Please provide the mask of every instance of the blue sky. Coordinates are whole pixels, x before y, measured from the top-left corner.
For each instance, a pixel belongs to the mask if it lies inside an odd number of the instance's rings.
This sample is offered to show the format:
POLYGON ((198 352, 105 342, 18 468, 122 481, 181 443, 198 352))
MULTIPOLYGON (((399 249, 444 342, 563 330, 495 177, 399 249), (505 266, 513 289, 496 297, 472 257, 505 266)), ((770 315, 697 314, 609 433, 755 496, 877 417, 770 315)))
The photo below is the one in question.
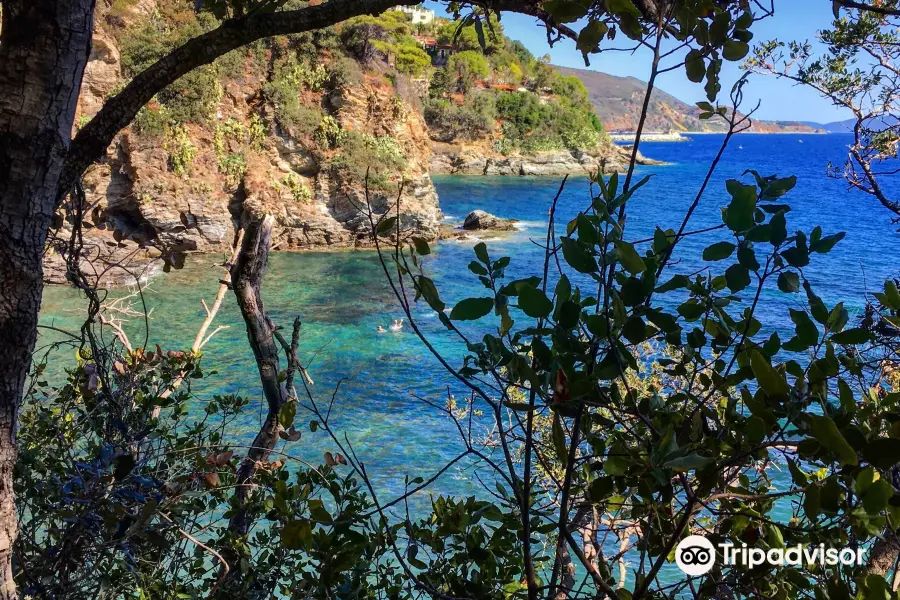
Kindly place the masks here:
MULTIPOLYGON (((755 106, 758 99, 762 102, 756 118, 778 120, 802 120, 826 122, 850 118, 849 112, 835 107, 812 90, 773 77, 754 75, 745 89, 745 111, 755 106)), ((754 42, 777 38, 783 40, 814 40, 816 31, 829 25, 832 18, 831 3, 826 0, 776 0, 776 15, 754 25, 754 42)), ((562 40, 550 48, 547 43, 545 32, 533 18, 507 12, 501 19, 507 36, 521 41, 537 56, 549 54, 554 64, 585 69, 583 58, 572 41, 562 40)), ((649 57, 645 50, 635 53, 611 52, 592 56, 590 69, 620 76, 633 76, 646 81, 649 74, 649 57)), ((661 89, 689 103, 706 99, 702 85, 690 83, 681 69, 659 76, 658 84, 661 89)), ((723 91, 727 91, 742 73, 737 67, 737 63, 726 63, 723 73, 723 91)), ((440 14, 444 14, 443 3, 431 1, 424 3, 440 14)))

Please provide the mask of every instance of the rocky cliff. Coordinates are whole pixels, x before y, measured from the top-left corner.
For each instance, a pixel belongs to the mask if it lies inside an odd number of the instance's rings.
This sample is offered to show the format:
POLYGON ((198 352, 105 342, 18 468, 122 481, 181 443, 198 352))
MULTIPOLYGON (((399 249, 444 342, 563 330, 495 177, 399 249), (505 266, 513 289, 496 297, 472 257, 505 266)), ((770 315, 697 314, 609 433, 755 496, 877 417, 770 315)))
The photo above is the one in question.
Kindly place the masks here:
MULTIPOLYGON (((84 187, 90 210, 85 225, 84 269, 101 276, 99 280, 126 283, 169 266, 180 267, 187 252, 228 252, 243 211, 272 213, 277 219, 273 245, 280 250, 368 246, 372 237, 369 210, 376 216, 396 207, 398 188, 402 227, 431 241, 437 238, 442 217, 437 196, 429 175, 430 142, 421 112, 400 94, 384 72, 355 70, 351 84, 305 86, 299 82, 293 92, 296 110, 315 115, 315 121, 287 126, 268 90, 273 84, 271 49, 255 60, 260 48, 250 48, 230 57, 232 74, 214 81, 215 95, 208 120, 169 125, 161 132, 151 127, 155 116, 166 111, 166 106, 155 102, 144 109, 136 122, 117 137, 104 160, 85 174, 84 187), (354 162, 375 162, 384 152, 392 156, 393 172, 381 176, 373 172, 366 205, 365 167, 354 162), (328 140, 339 136, 346 142, 339 148, 328 140)), ((106 15, 100 15, 75 122, 83 125, 100 109, 104 100, 124 84, 121 28, 118 41, 106 15)), ((70 235, 64 225, 47 257, 45 278, 51 282, 65 282, 65 266, 62 258, 70 235)), ((143 0, 118 17, 127 29, 141 26, 153 11, 143 0)))
MULTIPOLYGON (((442 71, 430 69, 428 56, 417 46, 403 52, 420 52, 425 64, 396 65, 391 53, 381 55, 377 49, 411 41, 397 14, 387 13, 388 29, 374 29, 370 22, 263 41, 235 51, 181 78, 140 111, 133 124, 117 137, 105 156, 83 179, 87 203, 82 270, 96 275, 100 282, 129 283, 165 268, 180 267, 190 252, 229 252, 244 213, 272 213, 275 217, 274 247, 279 250, 365 247, 371 243, 371 220, 399 206, 400 223, 405 232, 431 240, 439 238, 442 216, 430 173, 556 176, 625 169, 630 150, 604 141, 587 121, 593 118, 585 90, 580 104, 570 102, 566 86, 547 99, 534 93, 484 91, 481 97, 497 107, 482 116, 483 133, 449 142, 425 121, 427 99, 442 71), (592 150, 496 151, 512 132, 515 118, 539 113, 541 122, 560 121, 546 131, 520 127, 520 146, 550 136, 590 136, 592 150), (369 38, 387 35, 376 48, 369 38)), ((216 25, 210 15, 198 14, 189 0, 119 0, 98 11, 95 36, 76 115, 76 128, 88 122, 129 79, 188 38, 216 25)), ((66 281, 65 255, 71 234, 69 222, 56 234, 46 261, 46 280, 58 283, 66 281)))

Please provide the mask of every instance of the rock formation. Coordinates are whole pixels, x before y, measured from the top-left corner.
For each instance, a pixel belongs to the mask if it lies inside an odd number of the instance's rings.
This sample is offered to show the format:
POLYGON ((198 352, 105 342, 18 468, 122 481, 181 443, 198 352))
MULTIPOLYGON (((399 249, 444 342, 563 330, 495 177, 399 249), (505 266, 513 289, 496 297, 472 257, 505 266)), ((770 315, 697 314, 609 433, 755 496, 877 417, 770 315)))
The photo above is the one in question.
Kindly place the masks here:
POLYGON ((468 230, 482 230, 505 231, 511 231, 515 229, 516 220, 512 219, 503 219, 482 210, 476 210, 467 215, 464 221, 463 229, 468 230))

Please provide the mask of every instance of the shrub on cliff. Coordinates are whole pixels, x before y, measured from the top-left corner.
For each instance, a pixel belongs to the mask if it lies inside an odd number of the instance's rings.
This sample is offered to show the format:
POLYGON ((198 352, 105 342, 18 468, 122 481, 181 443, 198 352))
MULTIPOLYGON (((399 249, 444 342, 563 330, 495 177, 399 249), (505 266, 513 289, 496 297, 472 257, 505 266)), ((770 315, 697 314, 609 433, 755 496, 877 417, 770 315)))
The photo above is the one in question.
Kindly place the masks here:
POLYGON ((363 16, 348 20, 341 28, 340 37, 344 46, 353 57, 363 62, 369 62, 380 56, 385 56, 391 43, 395 38, 410 35, 410 25, 405 15, 398 11, 387 11, 378 16, 363 16))
POLYGON ((357 186, 362 186, 368 181, 370 187, 384 191, 392 189, 394 181, 404 173, 407 162, 402 148, 391 137, 378 137, 355 131, 347 131, 342 138, 338 152, 331 161, 331 166, 343 180, 357 186))
POLYGON ((487 79, 491 74, 491 70, 490 65, 482 53, 478 51, 469 50, 453 54, 448 61, 446 68, 451 75, 455 76, 456 84, 456 90, 464 94, 469 92, 476 81, 487 79))
POLYGON ((398 71, 409 75, 413 77, 420 77, 431 65, 431 58, 412 37, 407 36, 395 45, 395 66, 398 71))
POLYGON ((432 131, 433 136, 447 142, 457 139, 476 139, 491 135, 494 130, 494 123, 497 115, 495 102, 493 94, 474 94, 466 97, 463 106, 449 100, 437 98, 427 100, 424 105, 424 117, 432 131))

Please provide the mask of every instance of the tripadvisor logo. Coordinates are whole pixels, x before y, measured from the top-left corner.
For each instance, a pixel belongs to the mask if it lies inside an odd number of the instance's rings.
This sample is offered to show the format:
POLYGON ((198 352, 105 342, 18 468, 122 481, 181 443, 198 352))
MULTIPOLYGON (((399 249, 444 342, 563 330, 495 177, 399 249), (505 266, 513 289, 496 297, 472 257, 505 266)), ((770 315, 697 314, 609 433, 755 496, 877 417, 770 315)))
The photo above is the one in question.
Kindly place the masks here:
POLYGON ((712 543, 703 536, 691 535, 680 541, 676 548, 675 557, 677 566, 687 575, 696 576, 705 574, 711 570, 715 562, 715 549, 712 543))
MULTIPOLYGON (((794 566, 807 565, 834 566, 839 565, 864 565, 866 549, 862 548, 827 548, 822 544, 815 546, 798 545, 784 548, 773 548, 766 550, 759 548, 748 548, 746 544, 739 546, 729 543, 721 543, 717 545, 723 566, 741 565, 751 569, 762 564, 768 564, 776 566, 794 566)), ((681 540, 675 549, 675 563, 686 575, 695 576, 704 575, 710 571, 716 562, 716 547, 703 536, 691 535, 681 540)))

